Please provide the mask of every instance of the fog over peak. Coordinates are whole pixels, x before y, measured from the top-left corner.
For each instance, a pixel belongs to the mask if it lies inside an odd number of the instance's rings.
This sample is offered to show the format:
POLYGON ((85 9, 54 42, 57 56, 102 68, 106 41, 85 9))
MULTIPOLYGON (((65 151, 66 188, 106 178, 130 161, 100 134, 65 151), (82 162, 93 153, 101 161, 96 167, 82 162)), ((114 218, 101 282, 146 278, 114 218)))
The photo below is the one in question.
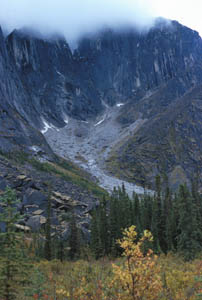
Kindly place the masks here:
POLYGON ((4 30, 9 32, 15 29, 19 29, 24 27, 28 27, 41 32, 44 35, 51 35, 57 33, 64 35, 68 41, 74 41, 84 34, 94 32, 104 27, 119 28, 123 26, 133 26, 138 29, 147 28, 153 25, 154 18, 154 14, 148 0, 17 0, 1 0, 0 23, 4 30))

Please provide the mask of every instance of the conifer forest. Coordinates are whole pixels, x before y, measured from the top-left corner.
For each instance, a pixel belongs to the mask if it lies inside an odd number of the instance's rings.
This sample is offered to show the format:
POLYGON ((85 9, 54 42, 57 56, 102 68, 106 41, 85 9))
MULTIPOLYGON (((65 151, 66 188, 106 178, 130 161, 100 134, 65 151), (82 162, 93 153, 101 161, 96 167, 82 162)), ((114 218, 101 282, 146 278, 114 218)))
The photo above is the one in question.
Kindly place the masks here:
POLYGON ((70 233, 67 239, 52 230, 52 205, 50 195, 47 205, 47 221, 43 229, 37 232, 28 232, 20 230, 18 225, 24 217, 17 209, 19 203, 14 190, 7 188, 1 197, 2 209, 0 215, 1 228, 0 239, 0 299, 4 300, 19 299, 89 299, 96 300, 125 299, 129 300, 160 299, 191 299, 196 300, 202 298, 202 200, 195 181, 189 189, 186 185, 181 185, 176 193, 172 193, 168 186, 162 184, 160 176, 156 176, 156 191, 152 194, 138 195, 134 193, 132 198, 127 195, 124 185, 120 188, 114 190, 112 194, 101 197, 99 205, 91 212, 90 233, 89 239, 85 239, 77 225, 74 211, 64 216, 70 220, 70 233))

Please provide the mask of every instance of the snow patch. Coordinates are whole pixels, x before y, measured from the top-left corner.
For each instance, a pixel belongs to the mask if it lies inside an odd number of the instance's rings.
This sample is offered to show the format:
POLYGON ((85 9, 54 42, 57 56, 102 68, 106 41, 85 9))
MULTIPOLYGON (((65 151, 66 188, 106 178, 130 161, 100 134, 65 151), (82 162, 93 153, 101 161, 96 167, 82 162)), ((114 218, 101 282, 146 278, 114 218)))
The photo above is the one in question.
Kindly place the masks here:
POLYGON ((64 121, 67 125, 69 122, 68 118, 65 118, 64 121))
POLYGON ((118 107, 120 107, 124 105, 124 103, 119 103, 115 105, 118 107))
POLYGON ((94 159, 90 159, 88 162, 88 165, 91 166, 95 164, 95 160, 94 159))
POLYGON ((160 73, 160 70, 158 62, 155 60, 154 62, 154 66, 155 72, 160 73))
POLYGON ((68 124, 70 120, 67 114, 65 113, 63 113, 63 120, 65 124, 68 124))
POLYGON ((44 125, 44 129, 41 130, 41 133, 44 134, 50 129, 56 129, 58 131, 60 130, 53 125, 46 122, 48 121, 45 121, 44 119, 42 120, 44 125))
POLYGON ((109 105, 106 103, 105 102, 103 99, 101 101, 103 106, 106 108, 109 108, 109 105))
POLYGON ((76 96, 80 96, 81 92, 81 89, 80 88, 76 88, 76 96))
POLYGON ((32 146, 29 148, 35 152, 38 152, 39 150, 37 146, 32 146))
POLYGON ((56 71, 56 72, 59 76, 64 77, 64 75, 57 70, 56 71))
POLYGON ((136 79, 136 86, 138 89, 141 85, 140 78, 138 76, 136 79))
POLYGON ((99 121, 98 123, 94 124, 94 126, 98 126, 99 125, 105 121, 105 117, 106 117, 105 115, 104 118, 99 121))

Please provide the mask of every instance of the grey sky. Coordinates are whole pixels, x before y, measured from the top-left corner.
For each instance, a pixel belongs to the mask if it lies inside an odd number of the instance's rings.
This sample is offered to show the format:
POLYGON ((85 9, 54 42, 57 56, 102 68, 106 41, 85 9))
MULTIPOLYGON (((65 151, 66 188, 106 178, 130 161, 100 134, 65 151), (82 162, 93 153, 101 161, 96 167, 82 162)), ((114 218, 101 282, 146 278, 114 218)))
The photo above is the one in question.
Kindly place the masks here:
POLYGON ((104 25, 109 26, 120 26, 126 24, 134 24, 136 27, 151 26, 154 16, 161 16, 172 19, 175 19, 192 28, 197 30, 202 34, 202 20, 201 16, 202 6, 202 0, 0 0, 0 25, 6 28, 10 31, 15 28, 21 28, 25 26, 34 28, 44 33, 54 33, 58 32, 64 34, 68 40, 76 39, 77 37, 86 32, 91 32, 98 29, 104 25))
POLYGON ((10 31, 15 28, 21 28, 25 26, 32 27, 46 33, 50 33, 59 32, 64 34, 69 39, 74 39, 84 32, 90 32, 100 28, 104 25, 109 26, 120 26, 124 24, 133 24, 139 27, 150 25, 152 21, 152 12, 146 0, 90 0, 0 0, 0 23, 2 26, 10 31))

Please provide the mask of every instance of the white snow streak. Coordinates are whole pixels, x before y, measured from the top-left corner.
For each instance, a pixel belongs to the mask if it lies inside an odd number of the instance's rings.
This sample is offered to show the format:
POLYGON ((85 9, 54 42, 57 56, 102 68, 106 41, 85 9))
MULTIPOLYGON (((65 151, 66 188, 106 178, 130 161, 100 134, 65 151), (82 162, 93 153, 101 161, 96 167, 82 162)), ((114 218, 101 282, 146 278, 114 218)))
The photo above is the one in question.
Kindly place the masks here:
POLYGON ((42 120, 44 125, 44 129, 41 130, 41 133, 44 134, 50 129, 56 129, 56 131, 58 131, 60 130, 53 125, 49 123, 46 122, 48 121, 45 121, 44 119, 42 120))
POLYGON ((105 115, 104 118, 99 121, 98 123, 94 124, 94 126, 98 126, 99 125, 105 121, 105 117, 106 117, 105 115))
POLYGON ((124 105, 124 103, 119 103, 115 105, 118 107, 120 107, 124 105))

